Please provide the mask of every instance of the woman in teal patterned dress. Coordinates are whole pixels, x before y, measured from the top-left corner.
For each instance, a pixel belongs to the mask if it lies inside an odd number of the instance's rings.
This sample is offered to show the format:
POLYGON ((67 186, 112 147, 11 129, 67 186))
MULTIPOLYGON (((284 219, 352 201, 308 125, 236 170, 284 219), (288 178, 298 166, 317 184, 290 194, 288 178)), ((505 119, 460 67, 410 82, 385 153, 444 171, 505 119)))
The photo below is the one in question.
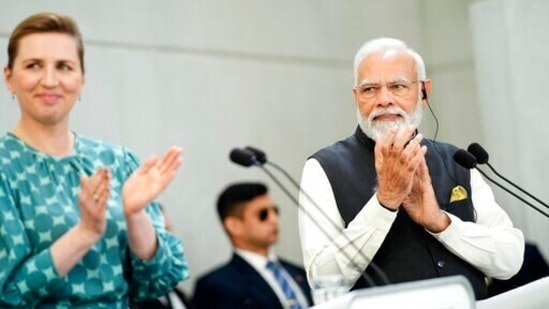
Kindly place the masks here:
POLYGON ((171 147, 160 159, 152 156, 140 164, 135 155, 126 148, 87 138, 69 130, 69 114, 84 86, 84 67, 82 38, 77 26, 70 17, 52 13, 39 13, 24 20, 13 30, 8 43, 8 63, 4 70, 7 87, 19 103, 21 114, 18 122, 13 130, 0 137, 0 308, 127 308, 130 298, 140 300, 162 296, 188 276, 188 269, 181 242, 165 230, 160 209, 153 200, 171 183, 182 161, 180 147, 171 147))

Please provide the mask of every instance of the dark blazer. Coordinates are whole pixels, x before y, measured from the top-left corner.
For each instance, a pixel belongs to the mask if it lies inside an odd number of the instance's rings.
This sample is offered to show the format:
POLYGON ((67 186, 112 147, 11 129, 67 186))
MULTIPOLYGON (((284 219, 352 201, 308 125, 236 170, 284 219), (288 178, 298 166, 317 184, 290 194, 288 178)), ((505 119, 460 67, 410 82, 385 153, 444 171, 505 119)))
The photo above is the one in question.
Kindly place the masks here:
MULTIPOLYGON (((133 303, 130 305, 130 309, 169 309, 173 308, 170 303, 164 305, 160 300, 156 299, 151 299, 153 300, 149 300, 137 303, 133 303)), ((171 292, 174 292, 185 306, 188 309, 193 309, 195 308, 190 299, 186 296, 184 292, 177 288, 176 288, 171 292)))
MULTIPOLYGON (((241 257, 234 253, 232 259, 226 264, 199 278, 196 284, 194 293, 193 302, 196 308, 201 309, 223 308, 228 309, 260 308, 265 309, 279 309, 283 307, 277 296, 270 286, 256 270, 241 257)), ((310 305, 312 305, 311 293, 306 278, 305 270, 302 268, 283 260, 278 259, 280 263, 299 286, 306 297, 310 305)))

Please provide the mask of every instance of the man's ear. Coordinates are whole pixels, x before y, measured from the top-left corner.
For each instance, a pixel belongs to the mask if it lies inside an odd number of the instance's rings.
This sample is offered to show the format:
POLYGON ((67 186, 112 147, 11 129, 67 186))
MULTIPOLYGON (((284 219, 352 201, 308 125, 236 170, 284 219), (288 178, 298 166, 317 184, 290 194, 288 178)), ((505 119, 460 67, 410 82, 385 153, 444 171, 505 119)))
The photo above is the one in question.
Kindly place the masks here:
POLYGON ((229 235, 233 236, 237 236, 241 234, 242 232, 242 222, 240 218, 233 216, 229 216, 224 219, 223 224, 229 235))
POLYGON ((427 99, 428 101, 431 97, 432 87, 432 82, 430 79, 426 79, 423 81, 421 81, 421 97, 424 107, 427 105, 427 99))

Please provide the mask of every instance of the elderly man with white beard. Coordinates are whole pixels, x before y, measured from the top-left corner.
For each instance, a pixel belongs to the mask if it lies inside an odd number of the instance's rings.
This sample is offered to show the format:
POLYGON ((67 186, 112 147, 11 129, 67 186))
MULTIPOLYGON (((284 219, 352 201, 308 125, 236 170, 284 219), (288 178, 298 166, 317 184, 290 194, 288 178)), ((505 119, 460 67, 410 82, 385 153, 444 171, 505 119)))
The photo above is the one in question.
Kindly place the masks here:
POLYGON ((456 146, 424 138, 417 130, 432 89, 432 81, 426 78, 425 67, 422 57, 400 40, 389 38, 378 38, 365 43, 357 52, 354 62, 354 82, 353 93, 357 108, 358 127, 352 136, 316 152, 305 162, 301 182, 299 228, 304 261, 310 285, 320 276, 337 275, 343 276, 353 289, 368 287, 368 282, 364 278, 369 276, 380 285, 382 271, 390 283, 395 283, 457 275, 464 275, 471 283, 477 300, 486 298, 489 278, 506 279, 518 272, 523 262, 524 240, 522 232, 514 227, 508 215, 496 202, 490 188, 477 171, 464 168, 452 161, 456 146))

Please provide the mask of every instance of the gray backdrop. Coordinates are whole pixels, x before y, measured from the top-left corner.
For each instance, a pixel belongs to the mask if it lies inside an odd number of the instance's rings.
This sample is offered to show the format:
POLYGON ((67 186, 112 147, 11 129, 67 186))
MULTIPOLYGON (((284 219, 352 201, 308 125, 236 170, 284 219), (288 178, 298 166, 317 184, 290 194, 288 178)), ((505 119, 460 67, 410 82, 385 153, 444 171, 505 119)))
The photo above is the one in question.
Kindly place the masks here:
MULTIPOLYGON (((465 148, 472 141, 485 142, 495 166, 542 197, 547 196, 541 177, 548 170, 541 157, 548 144, 542 137, 548 126, 543 118, 545 92, 543 76, 548 60, 544 52, 548 45, 542 25, 547 23, 547 3, 542 1, 399 0, 320 0, 298 1, 210 0, 196 1, 174 0, 153 1, 141 0, 82 0, 18 1, 0 0, 0 63, 7 64, 6 45, 10 31, 22 18, 39 11, 56 11, 72 15, 79 23, 85 39, 87 72, 85 90, 72 115, 72 128, 82 134, 125 145, 133 149, 143 158, 151 154, 161 154, 170 144, 184 147, 185 162, 177 178, 161 199, 173 221, 176 234, 183 239, 193 277, 182 285, 190 292, 197 276, 226 260, 230 254, 230 247, 216 216, 215 201, 220 190, 231 181, 248 179, 266 181, 282 210, 282 234, 276 251, 291 260, 302 263, 297 231, 296 206, 258 169, 238 167, 228 160, 228 153, 235 146, 253 145, 266 151, 272 161, 282 166, 298 181, 304 160, 314 151, 352 133, 356 125, 354 104, 352 98, 352 60, 356 51, 365 40, 381 36, 402 38, 425 57, 429 77, 434 80, 432 106, 440 122, 438 138, 465 148), (524 108, 517 104, 526 98, 524 108)), ((545 220, 516 201, 502 196, 505 208, 530 240, 541 241, 547 230, 545 220)), ((4 87, 0 87, 0 133, 10 130, 19 117, 17 104, 4 87)), ((427 113, 421 129, 427 137, 433 137, 435 130, 433 117, 427 113)), ((549 252, 549 245, 542 243, 542 250, 549 252)))

